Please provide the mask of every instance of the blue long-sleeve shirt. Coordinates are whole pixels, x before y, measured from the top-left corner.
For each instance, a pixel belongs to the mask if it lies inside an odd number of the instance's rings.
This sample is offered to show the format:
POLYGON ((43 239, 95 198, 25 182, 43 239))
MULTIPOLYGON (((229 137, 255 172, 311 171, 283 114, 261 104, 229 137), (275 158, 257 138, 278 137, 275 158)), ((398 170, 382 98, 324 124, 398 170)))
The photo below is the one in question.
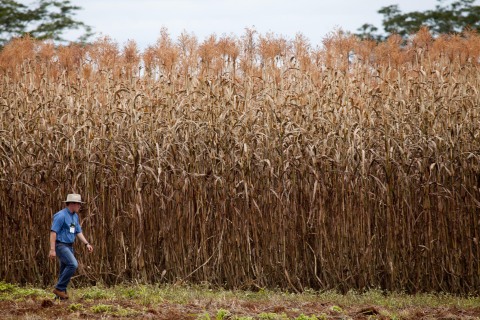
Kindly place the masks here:
POLYGON ((70 212, 68 208, 64 208, 58 212, 53 216, 53 222, 50 230, 56 233, 56 240, 61 242, 68 243, 73 243, 75 240, 77 234, 82 232, 82 230, 79 222, 79 218, 77 214, 70 212))

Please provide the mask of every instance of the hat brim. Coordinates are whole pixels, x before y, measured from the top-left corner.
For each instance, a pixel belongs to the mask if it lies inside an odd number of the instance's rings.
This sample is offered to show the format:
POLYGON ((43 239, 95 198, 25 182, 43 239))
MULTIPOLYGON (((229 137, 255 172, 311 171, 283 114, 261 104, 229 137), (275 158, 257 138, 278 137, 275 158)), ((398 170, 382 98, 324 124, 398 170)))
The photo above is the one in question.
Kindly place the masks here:
POLYGON ((68 201, 66 200, 62 202, 67 203, 76 203, 83 204, 86 202, 78 201, 68 201))

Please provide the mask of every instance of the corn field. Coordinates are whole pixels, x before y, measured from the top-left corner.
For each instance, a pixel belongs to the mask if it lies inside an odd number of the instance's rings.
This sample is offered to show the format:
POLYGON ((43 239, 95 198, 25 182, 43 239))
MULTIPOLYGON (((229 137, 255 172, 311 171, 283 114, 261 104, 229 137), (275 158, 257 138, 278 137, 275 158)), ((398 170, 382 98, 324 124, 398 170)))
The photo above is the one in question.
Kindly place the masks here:
POLYGON ((326 36, 322 46, 314 48, 302 34, 290 39, 249 29, 241 36, 212 36, 202 42, 186 31, 174 41, 164 28, 155 44, 140 52, 133 40, 121 46, 106 37, 84 46, 77 45, 59 46, 26 38, 14 40, 0 51, 0 279, 11 282, 54 285, 57 264, 48 260, 50 226, 53 214, 62 208, 67 193, 80 193, 86 202, 79 214, 85 235, 96 249, 90 256, 80 244, 76 248, 80 265, 73 282, 115 284, 129 281, 210 284, 237 289, 280 288, 295 291, 312 289, 361 290, 378 287, 389 291, 476 293, 480 287, 480 36, 473 32, 433 38, 425 28, 405 43, 395 35, 382 44, 356 38, 338 31, 326 36))

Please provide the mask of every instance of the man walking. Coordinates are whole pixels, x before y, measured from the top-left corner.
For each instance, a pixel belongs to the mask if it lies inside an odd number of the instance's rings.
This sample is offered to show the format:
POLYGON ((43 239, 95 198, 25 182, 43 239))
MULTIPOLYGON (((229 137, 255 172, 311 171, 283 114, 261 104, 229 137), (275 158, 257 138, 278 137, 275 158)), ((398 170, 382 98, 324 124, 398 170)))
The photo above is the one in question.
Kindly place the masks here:
POLYGON ((57 298, 63 300, 68 299, 67 288, 71 278, 78 266, 77 261, 74 254, 73 244, 77 236, 86 246, 88 251, 92 252, 93 248, 86 239, 83 234, 79 221, 78 213, 82 203, 80 194, 67 194, 66 207, 55 214, 53 218, 50 235, 50 248, 49 257, 52 259, 59 258, 60 264, 60 269, 58 282, 53 291, 57 298))

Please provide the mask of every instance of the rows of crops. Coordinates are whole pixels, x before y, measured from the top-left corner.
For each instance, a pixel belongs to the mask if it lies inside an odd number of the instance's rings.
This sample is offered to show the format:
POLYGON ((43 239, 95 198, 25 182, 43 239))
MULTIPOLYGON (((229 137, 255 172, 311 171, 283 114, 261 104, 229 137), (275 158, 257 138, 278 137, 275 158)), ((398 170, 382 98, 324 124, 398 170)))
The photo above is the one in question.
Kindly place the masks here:
POLYGON ((106 38, 87 46, 72 45, 60 47, 26 38, 13 41, 0 52, 0 230, 0 280, 52 284, 55 265, 48 262, 48 236, 52 214, 59 210, 67 193, 79 192, 87 202, 80 213, 85 233, 96 249, 93 255, 80 254, 81 267, 74 281, 116 283, 128 280, 208 282, 231 288, 278 287, 299 290, 306 288, 364 289, 371 287, 412 292, 438 290, 458 293, 475 292, 480 286, 480 226, 480 37, 474 33, 434 38, 424 29, 406 43, 394 36, 384 43, 364 42, 339 32, 326 37, 322 48, 314 48, 300 35, 291 40, 247 30, 241 37, 212 37, 200 43, 188 32, 173 41, 164 29, 157 43, 140 53, 133 41, 122 47, 106 38))

